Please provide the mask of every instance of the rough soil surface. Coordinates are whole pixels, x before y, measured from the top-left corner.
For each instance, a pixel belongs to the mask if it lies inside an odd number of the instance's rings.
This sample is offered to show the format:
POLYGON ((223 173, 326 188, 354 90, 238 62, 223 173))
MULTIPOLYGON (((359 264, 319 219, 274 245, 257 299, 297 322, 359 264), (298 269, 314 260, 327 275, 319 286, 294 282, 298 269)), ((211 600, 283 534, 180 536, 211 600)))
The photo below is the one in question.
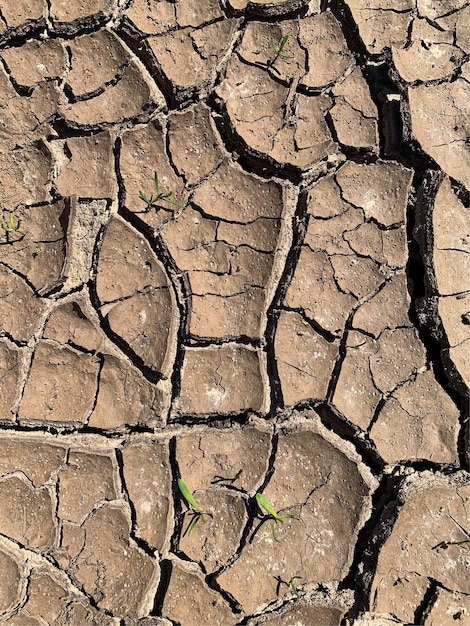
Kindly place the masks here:
POLYGON ((470 443, 470 6, 465 1, 291 0, 5 0, 0 3, 0 551, 0 624, 19 626, 69 625, 144 626, 388 626, 395 624, 462 626, 470 625, 470 443), (185 502, 177 480, 182 479, 196 501, 185 502))

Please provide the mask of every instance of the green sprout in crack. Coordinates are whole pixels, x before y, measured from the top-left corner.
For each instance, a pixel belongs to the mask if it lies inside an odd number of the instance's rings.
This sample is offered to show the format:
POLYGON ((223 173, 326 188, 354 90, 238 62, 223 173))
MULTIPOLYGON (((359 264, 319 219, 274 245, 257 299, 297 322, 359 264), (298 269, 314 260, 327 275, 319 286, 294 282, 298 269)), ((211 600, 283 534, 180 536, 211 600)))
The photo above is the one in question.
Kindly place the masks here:
POLYGON ((288 583, 292 591, 297 598, 300 598, 299 593, 295 583, 296 578, 297 579, 302 579, 302 577, 300 576, 293 576, 288 583))
POLYGON ((20 227, 21 222, 19 219, 15 224, 15 218, 14 214, 10 212, 9 217, 9 223, 10 224, 6 225, 2 222, 1 227, 5 232, 6 233, 16 232, 18 231, 20 227))
POLYGON ((205 514, 201 507, 196 500, 194 496, 184 481, 180 478, 177 482, 180 493, 186 504, 193 514, 193 519, 190 524, 186 532, 189 537, 200 519, 205 524, 205 514))
POLYGON ((351 346, 352 349, 358 350, 364 345, 368 342, 364 341, 363 342, 355 345, 351 346))
POLYGON ((257 493, 255 497, 258 504, 260 508, 266 510, 269 515, 273 520, 272 531, 273 537, 277 543, 279 541, 276 534, 276 530, 279 523, 284 523, 284 519, 295 519, 295 516, 290 514, 281 514, 277 512, 271 502, 265 498, 261 493, 257 493))
POLYGON ((289 35, 284 35, 278 44, 275 43, 274 40, 271 40, 271 46, 276 54, 276 57, 273 62, 274 63, 277 58, 281 58, 285 60, 295 58, 292 56, 290 56, 284 53, 283 50, 289 38, 289 35))
POLYGON ((155 194, 148 197, 141 191, 139 191, 139 197, 145 202, 147 206, 147 210, 155 206, 160 202, 165 202, 184 210, 184 205, 181 204, 172 199, 173 191, 170 191, 166 193, 162 192, 159 185, 159 181, 157 172, 155 170, 154 174, 155 194))

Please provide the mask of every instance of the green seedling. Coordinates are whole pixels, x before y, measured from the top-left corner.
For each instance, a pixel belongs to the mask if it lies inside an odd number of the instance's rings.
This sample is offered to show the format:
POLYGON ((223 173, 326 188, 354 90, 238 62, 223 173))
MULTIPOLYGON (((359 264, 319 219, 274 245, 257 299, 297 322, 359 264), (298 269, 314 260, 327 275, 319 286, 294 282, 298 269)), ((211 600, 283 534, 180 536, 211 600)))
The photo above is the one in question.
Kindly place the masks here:
POLYGON ((5 225, 4 223, 1 224, 1 228, 7 233, 16 232, 19 230, 21 221, 18 219, 17 223, 15 223, 15 217, 13 213, 9 213, 9 225, 5 225))
POLYGON ((277 542, 279 541, 276 534, 276 530, 279 523, 284 523, 284 519, 295 519, 294 515, 288 514, 281 514, 277 512, 271 502, 265 498, 261 493, 257 493, 255 497, 258 504, 261 509, 265 509, 268 513, 273 519, 272 531, 273 537, 277 542))
POLYGON ((278 44, 275 43, 274 40, 271 40, 271 46, 275 52, 276 54, 276 59, 280 57, 280 58, 285 59, 291 59, 295 57, 291 56, 290 56, 284 53, 283 50, 289 38, 289 35, 284 35, 278 44))
POLYGON ((191 534, 200 519, 203 523, 206 521, 205 514, 192 493, 188 487, 182 479, 178 479, 177 483, 181 494, 187 505, 189 509, 191 509, 193 513, 193 519, 187 530, 188 537, 191 534))
POLYGON ((361 343, 357 344, 353 346, 352 345, 352 349, 358 350, 364 345, 368 342, 364 341, 361 343))
POLYGON ((157 205, 159 201, 160 202, 165 202, 169 204, 173 205, 183 210, 184 206, 172 199, 173 191, 165 193, 160 190, 158 175, 156 171, 154 173, 155 194, 148 197, 141 191, 139 191, 139 197, 146 203, 148 210, 152 207, 157 205))
POLYGON ((292 591, 297 598, 299 598, 299 593, 296 586, 295 581, 296 579, 300 579, 303 577, 299 576, 294 576, 290 579, 289 584, 289 585, 292 591))

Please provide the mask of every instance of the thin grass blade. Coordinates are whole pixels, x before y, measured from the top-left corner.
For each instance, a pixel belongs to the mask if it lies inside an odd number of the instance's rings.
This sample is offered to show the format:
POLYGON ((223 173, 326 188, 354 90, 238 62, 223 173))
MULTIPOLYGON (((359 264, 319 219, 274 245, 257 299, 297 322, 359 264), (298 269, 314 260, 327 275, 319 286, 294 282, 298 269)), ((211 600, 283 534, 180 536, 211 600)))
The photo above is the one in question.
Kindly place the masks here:
POLYGON ((201 514, 203 513, 201 508, 194 497, 192 493, 182 479, 178 479, 177 484, 181 494, 189 507, 193 508, 196 511, 201 514))
POLYGON ((279 516, 273 505, 261 494, 257 493, 255 497, 257 502, 260 507, 260 508, 264 508, 271 516, 277 520, 279 516))

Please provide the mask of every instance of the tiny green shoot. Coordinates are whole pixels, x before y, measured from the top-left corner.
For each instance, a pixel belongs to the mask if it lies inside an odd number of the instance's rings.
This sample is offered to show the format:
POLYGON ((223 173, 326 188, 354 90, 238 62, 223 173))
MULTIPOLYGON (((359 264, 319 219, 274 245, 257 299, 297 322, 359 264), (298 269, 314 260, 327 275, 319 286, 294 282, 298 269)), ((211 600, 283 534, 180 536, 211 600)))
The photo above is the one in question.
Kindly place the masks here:
POLYGON ((9 225, 5 225, 4 223, 1 224, 1 228, 7 233, 13 232, 17 232, 19 230, 21 221, 19 219, 15 224, 15 218, 14 214, 10 212, 9 217, 9 225))
POLYGON ((189 509, 191 509, 193 513, 193 519, 189 526, 187 530, 188 536, 191 534, 199 520, 205 523, 205 514, 192 493, 184 481, 180 478, 177 482, 179 490, 189 509))
POLYGON ((160 190, 158 175, 156 171, 154 173, 155 194, 148 197, 141 191, 139 191, 139 197, 146 203, 148 210, 152 207, 157 205, 159 201, 168 203, 182 209, 184 208, 184 206, 172 199, 173 191, 165 193, 160 190))
POLYGON ((364 345, 368 342, 364 341, 361 343, 357 344, 353 346, 352 345, 352 349, 358 350, 364 345))
POLYGON ((300 579, 303 577, 299 576, 294 576, 290 579, 289 584, 290 588, 297 598, 299 598, 299 593, 297 588, 295 582, 296 579, 300 579))
POLYGON ((277 512, 271 502, 265 498, 261 493, 257 493, 255 497, 258 504, 261 509, 265 509, 268 513, 273 519, 272 531, 273 537, 275 541, 279 541, 276 534, 277 525, 280 523, 284 523, 284 519, 295 519, 294 515, 288 514, 281 514, 277 512))
POLYGON ((291 59, 295 57, 291 56, 290 56, 284 53, 283 50, 289 38, 289 35, 284 35, 278 44, 275 43, 274 40, 271 40, 271 46, 275 52, 276 54, 276 58, 281 57, 279 58, 286 59, 291 59))

